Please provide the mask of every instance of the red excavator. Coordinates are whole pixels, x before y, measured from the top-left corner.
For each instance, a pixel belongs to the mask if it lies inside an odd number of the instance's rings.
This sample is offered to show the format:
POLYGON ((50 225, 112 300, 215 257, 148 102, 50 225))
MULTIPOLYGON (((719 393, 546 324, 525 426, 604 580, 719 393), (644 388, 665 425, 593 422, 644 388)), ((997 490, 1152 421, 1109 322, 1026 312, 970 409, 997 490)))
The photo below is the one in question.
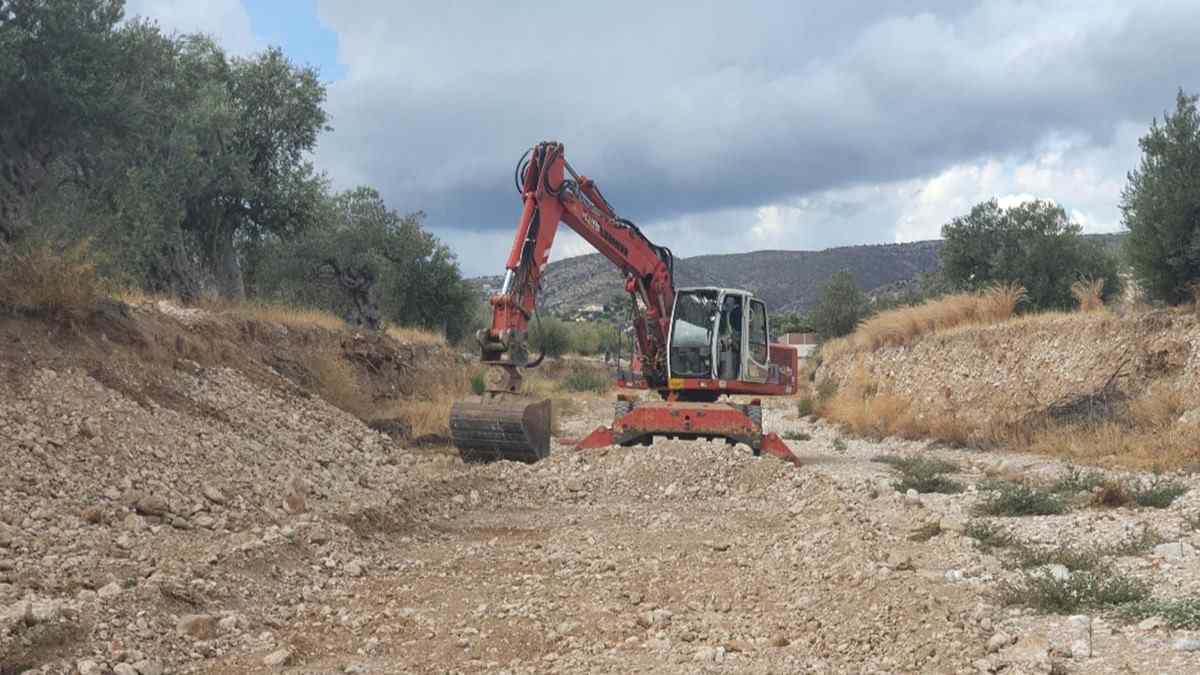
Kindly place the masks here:
POLYGON ((612 427, 600 427, 577 444, 580 449, 616 445, 651 444, 653 437, 723 439, 729 444, 745 443, 757 455, 764 451, 796 462, 795 456, 777 435, 763 432, 761 401, 755 397, 744 403, 718 399, 724 395, 757 396, 795 394, 799 352, 794 346, 770 343, 766 305, 746 291, 724 288, 675 288, 673 253, 650 242, 634 223, 619 217, 592 180, 577 174, 565 158, 562 143, 544 141, 525 152, 513 176, 524 205, 500 291, 491 297, 492 326, 477 333, 483 363, 494 366, 485 394, 453 404, 450 421, 451 436, 465 461, 509 460, 535 462, 549 455, 550 401, 531 402, 521 395, 522 370, 541 364, 544 354, 530 361, 526 340, 544 270, 560 221, 568 225, 621 270, 634 307, 632 327, 637 344, 627 370, 618 367, 617 384, 626 388, 657 390, 662 400, 638 400, 634 396, 619 395, 612 427))

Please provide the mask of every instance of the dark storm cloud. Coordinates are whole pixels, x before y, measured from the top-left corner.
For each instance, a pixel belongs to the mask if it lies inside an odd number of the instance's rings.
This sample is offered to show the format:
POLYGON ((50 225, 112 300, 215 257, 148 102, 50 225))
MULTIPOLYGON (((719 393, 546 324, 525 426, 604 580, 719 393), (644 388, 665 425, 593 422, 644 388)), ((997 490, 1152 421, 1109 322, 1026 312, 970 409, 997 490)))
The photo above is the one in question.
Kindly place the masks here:
MULTIPOLYGON (((318 160, 339 182, 376 184, 397 208, 425 210, 433 227, 510 229, 518 212, 510 174, 518 155, 533 142, 549 137, 565 142, 573 165, 598 180, 613 203, 632 219, 651 221, 764 205, 822 191, 913 178, 981 157, 1026 152, 1050 133, 1070 133, 1104 145, 1122 120, 1144 124, 1170 102, 1176 86, 1197 89, 1200 55, 1191 42, 1200 20, 1200 2, 1158 2, 1130 8, 1123 3, 950 2, 938 4, 868 3, 823 3, 810 8, 794 2, 692 3, 646 7, 641 3, 456 3, 451 7, 378 1, 320 3, 321 18, 337 32, 347 78, 332 85, 328 102, 336 131, 323 137, 318 160)), ((890 223, 880 223, 879 239, 888 239, 890 223)))

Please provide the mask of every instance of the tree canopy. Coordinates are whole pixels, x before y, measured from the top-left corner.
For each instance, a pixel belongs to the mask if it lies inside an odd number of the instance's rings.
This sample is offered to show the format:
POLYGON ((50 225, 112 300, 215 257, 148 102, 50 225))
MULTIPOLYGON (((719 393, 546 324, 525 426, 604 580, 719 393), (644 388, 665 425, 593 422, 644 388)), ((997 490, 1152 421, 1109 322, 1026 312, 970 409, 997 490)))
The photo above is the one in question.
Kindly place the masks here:
POLYGON ((1165 113, 1161 123, 1155 119, 1146 135, 1139 140, 1142 155, 1138 168, 1131 172, 1121 198, 1123 223, 1129 232, 1125 249, 1140 285, 1152 299, 1176 304, 1188 298, 1190 288, 1200 282, 1200 114, 1197 110, 1197 98, 1179 90, 1174 113, 1165 113))
POLYGON ((420 213, 400 216, 370 187, 332 195, 325 178, 308 159, 329 122, 324 106, 327 89, 314 68, 293 63, 278 47, 244 57, 231 57, 205 35, 166 35, 152 22, 125 19, 123 0, 0 0, 0 245, 0 252, 21 240, 92 240, 103 272, 127 284, 189 298, 212 292, 234 301, 255 293, 268 293, 333 309, 370 325, 385 320, 459 333, 469 296, 451 250, 422 228, 420 213), (275 264, 286 249, 288 265, 275 264))
POLYGON ((1037 309, 1069 309, 1072 305, 1071 284, 1081 279, 1104 279, 1104 297, 1109 298, 1120 292, 1120 281, 1116 261, 1098 245, 1083 238, 1080 226, 1069 218, 1065 210, 1054 202, 1038 200, 1026 202, 1004 209, 994 199, 975 205, 969 214, 955 218, 942 228, 944 243, 941 253, 944 279, 955 289, 976 290, 997 284, 1018 283, 1026 289, 1030 307, 1037 309))
POLYGON ((869 307, 866 296, 858 287, 852 274, 848 271, 842 270, 832 275, 827 284, 823 287, 817 304, 811 312, 809 320, 822 339, 828 339, 845 336, 853 332, 860 321, 868 315, 869 307))

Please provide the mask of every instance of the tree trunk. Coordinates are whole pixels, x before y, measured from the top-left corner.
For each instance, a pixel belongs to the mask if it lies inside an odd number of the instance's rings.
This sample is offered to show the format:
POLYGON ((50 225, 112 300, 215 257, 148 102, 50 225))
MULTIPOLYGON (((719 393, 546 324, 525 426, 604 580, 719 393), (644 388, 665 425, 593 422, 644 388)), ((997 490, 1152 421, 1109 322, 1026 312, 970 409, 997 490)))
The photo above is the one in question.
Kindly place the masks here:
POLYGON ((210 249, 212 273, 216 282, 218 291, 223 299, 239 302, 245 300, 245 290, 242 272, 238 259, 237 250, 234 244, 235 228, 223 227, 214 234, 214 240, 210 249))

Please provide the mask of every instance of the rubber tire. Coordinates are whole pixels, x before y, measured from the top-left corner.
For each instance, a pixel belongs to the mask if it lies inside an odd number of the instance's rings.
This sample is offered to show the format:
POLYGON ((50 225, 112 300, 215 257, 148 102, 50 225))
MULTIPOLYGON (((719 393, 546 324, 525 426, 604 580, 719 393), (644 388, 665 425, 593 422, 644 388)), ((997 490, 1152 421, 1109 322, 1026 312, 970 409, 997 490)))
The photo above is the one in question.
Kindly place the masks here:
MULTIPOLYGON (((751 420, 757 432, 761 435, 763 428, 763 415, 761 405, 749 405, 745 406, 745 413, 751 420)), ((757 448, 752 448, 753 455, 757 457, 761 455, 761 449, 757 448)))

